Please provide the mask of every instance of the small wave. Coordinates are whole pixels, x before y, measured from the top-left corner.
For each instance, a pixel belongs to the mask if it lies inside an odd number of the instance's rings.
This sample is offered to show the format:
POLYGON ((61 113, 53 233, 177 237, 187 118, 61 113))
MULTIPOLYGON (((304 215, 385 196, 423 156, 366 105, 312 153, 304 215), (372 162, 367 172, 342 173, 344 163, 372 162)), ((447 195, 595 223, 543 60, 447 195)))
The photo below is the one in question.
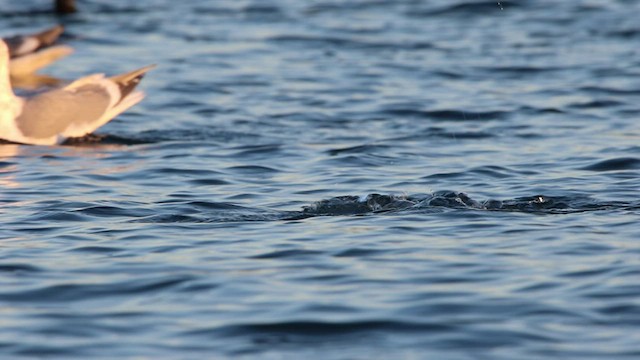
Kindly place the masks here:
POLYGON ((453 330, 456 326, 437 323, 413 323, 402 321, 378 320, 369 320, 371 321, 337 322, 309 321, 298 321, 271 323, 256 323, 241 325, 232 325, 219 328, 190 331, 189 335, 209 335, 218 334, 224 336, 251 335, 278 334, 289 334, 295 336, 331 336, 344 335, 363 332, 369 332, 391 330, 395 332, 421 332, 435 331, 440 332, 453 330))
POLYGON ((511 66, 495 65, 493 66, 477 67, 478 70, 485 71, 493 75, 497 75, 501 74, 508 75, 520 76, 527 75, 537 75, 545 73, 562 71, 568 69, 565 67, 543 66, 535 66, 531 65, 525 66, 511 66))
POLYGON ((230 203, 220 202, 211 202, 196 200, 198 201, 167 201, 156 203, 162 207, 154 214, 130 220, 131 222, 138 223, 219 223, 242 222, 294 220, 305 218, 310 216, 298 211, 278 211, 266 209, 244 207, 230 203))
POLYGON ((406 15, 414 17, 441 16, 479 16, 496 13, 509 9, 522 7, 524 2, 500 1, 502 2, 490 1, 484 1, 478 2, 475 1, 471 2, 464 2, 437 8, 429 9, 415 9, 406 15))
POLYGON ((570 104, 569 107, 577 109, 603 108, 618 106, 625 104, 622 102, 611 100, 593 100, 595 101, 582 102, 580 103, 570 104))
POLYGON ((619 158, 609 159, 592 164, 581 168, 581 170, 585 170, 601 172, 610 171, 631 170, 635 170, 640 169, 640 159, 636 158, 628 157, 621 157, 619 158))
POLYGON ((105 134, 88 134, 82 137, 74 137, 66 139, 61 145, 68 146, 85 146, 108 145, 134 145, 147 144, 152 142, 144 139, 131 138, 123 137, 115 135, 105 134))
POLYGON ((40 302, 47 303, 56 302, 85 301, 91 299, 100 299, 112 296, 121 296, 133 294, 151 293, 180 285, 193 279, 193 276, 168 276, 159 278, 139 279, 117 283, 93 284, 85 284, 69 283, 52 285, 35 289, 31 289, 20 291, 12 291, 0 293, 0 300, 4 301, 27 302, 40 302))
POLYGON ((90 206, 78 209, 73 211, 87 216, 98 217, 138 217, 149 216, 150 210, 141 208, 123 207, 100 205, 96 205, 94 206, 90 206))
POLYGON ((474 111, 464 111, 447 109, 437 110, 424 110, 409 108, 396 108, 382 109, 381 111, 386 114, 391 116, 415 118, 422 118, 441 121, 476 121, 499 120, 506 118, 508 116, 508 112, 502 111, 474 111))
POLYGON ((467 207, 480 209, 484 208, 484 205, 473 200, 465 194, 451 191, 441 191, 428 195, 415 195, 407 196, 371 194, 363 198, 356 196, 341 196, 319 201, 302 209, 305 214, 322 215, 353 215, 397 211, 411 208, 440 207, 447 207, 452 208, 467 207))
POLYGON ((40 272, 44 270, 40 268, 32 265, 27 264, 11 263, 7 263, 3 264, 0 264, 0 273, 29 273, 40 272))
POLYGON ((623 96, 627 95, 632 96, 640 94, 640 89, 636 88, 637 89, 625 89, 608 87, 600 86, 585 86, 580 88, 578 90, 598 95, 604 94, 609 95, 623 96))
POLYGON ((640 29, 625 29, 623 30, 617 30, 611 31, 606 33, 607 36, 626 39, 635 38, 640 36, 640 29))
MULTIPOLYGON (((198 141, 209 141, 219 139, 227 140, 236 138, 249 139, 255 138, 260 136, 254 134, 238 132, 227 132, 213 129, 200 129, 196 130, 184 129, 152 130, 144 131, 134 135, 94 134, 88 134, 82 137, 75 137, 66 139, 61 145, 65 146, 82 147, 93 147, 118 145, 123 146, 146 145, 160 143, 170 143, 165 146, 175 146, 183 148, 186 146, 199 146, 198 141)), ((0 145, 5 144, 16 144, 0 139, 0 145)))
MULTIPOLYGON (((426 214, 452 210, 459 210, 517 212, 536 214, 563 214, 614 209, 636 209, 638 205, 627 203, 615 203, 599 202, 588 197, 570 196, 556 196, 536 195, 503 200, 488 199, 484 200, 477 200, 462 192, 444 190, 426 194, 398 195, 373 193, 365 196, 347 195, 323 199, 303 207, 301 211, 281 211, 268 209, 244 207, 228 203, 197 201, 174 201, 157 203, 163 207, 154 214, 149 214, 150 210, 132 210, 135 217, 131 222, 156 223, 220 223, 239 222, 292 221, 323 216, 359 216, 381 214, 426 214)), ((111 216, 103 213, 101 208, 89 208, 83 215, 100 216, 111 216)), ((67 219, 64 213, 56 212, 53 217, 68 220, 82 220, 73 218, 67 219)), ((259 256, 285 256, 286 254, 264 254, 259 256)))
POLYGON ((388 6, 392 6, 393 2, 374 0, 367 0, 363 1, 335 2, 323 2, 310 5, 304 9, 304 14, 311 15, 321 14, 329 12, 361 11, 371 8, 378 8, 388 6))
POLYGON ((77 247, 70 250, 68 251, 75 252, 83 253, 104 254, 110 254, 122 251, 125 249, 123 248, 112 247, 104 246, 79 246, 81 247, 77 247))
POLYGON ((293 249, 291 250, 286 250, 271 252, 266 253, 257 255, 250 257, 253 259, 273 259, 288 258, 292 258, 299 259, 304 257, 317 255, 321 255, 324 253, 320 251, 306 250, 293 249))
POLYGON ((414 50, 435 49, 435 45, 429 42, 421 41, 403 41, 399 42, 389 41, 373 40, 350 37, 342 36, 336 36, 298 35, 277 35, 267 39, 268 41, 276 43, 288 44, 303 47, 308 47, 321 46, 329 48, 340 48, 350 50, 396 50, 400 49, 409 50, 414 50))
POLYGON ((305 214, 322 215, 350 215, 363 214, 378 211, 398 210, 402 207, 407 208, 415 205, 415 202, 399 196, 372 194, 363 199, 358 196, 341 196, 319 201, 302 209, 305 214))
POLYGON ((600 203, 590 199, 583 199, 576 197, 553 197, 542 195, 537 195, 507 200, 490 200, 478 201, 473 199, 463 192, 445 191, 436 191, 431 194, 405 195, 389 195, 371 194, 363 198, 356 196, 340 196, 319 201, 303 208, 303 213, 307 215, 322 216, 355 215, 369 214, 385 212, 397 212, 403 210, 434 210, 439 208, 484 210, 491 211, 515 211, 529 213, 566 213, 602 210, 616 207, 627 208, 629 205, 619 204, 600 203))
POLYGON ((270 167, 257 165, 244 165, 240 166, 233 166, 226 169, 236 173, 247 175, 265 175, 272 174, 280 172, 279 170, 270 167))
POLYGON ((333 156, 343 154, 351 154, 370 153, 377 150, 388 150, 390 146, 382 145, 364 144, 366 145, 361 145, 344 148, 339 148, 327 150, 328 154, 333 156))

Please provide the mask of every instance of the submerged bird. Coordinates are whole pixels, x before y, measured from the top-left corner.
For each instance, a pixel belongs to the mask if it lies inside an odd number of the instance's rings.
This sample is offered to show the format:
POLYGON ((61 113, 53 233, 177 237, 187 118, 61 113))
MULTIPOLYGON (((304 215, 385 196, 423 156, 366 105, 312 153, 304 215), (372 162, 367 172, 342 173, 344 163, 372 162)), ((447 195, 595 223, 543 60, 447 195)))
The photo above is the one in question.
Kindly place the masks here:
POLYGON ((40 93, 32 97, 24 98, 15 95, 10 83, 9 68, 9 50, 4 42, 0 40, 0 139, 18 143, 40 145, 51 145, 58 144, 70 137, 81 137, 91 133, 144 98, 144 93, 135 89, 146 72, 156 65, 151 65, 126 73, 107 78, 102 74, 95 74, 81 78, 63 87, 40 93))
POLYGON ((24 35, 18 35, 1 39, 8 45, 10 60, 10 75, 14 78, 18 78, 32 75, 40 69, 63 57, 67 56, 74 51, 71 47, 64 45, 56 45, 55 43, 60 36, 65 31, 61 24, 34 34, 24 35))
POLYGON ((56 12, 60 14, 68 14, 76 12, 75 0, 55 0, 54 3, 54 7, 56 12))

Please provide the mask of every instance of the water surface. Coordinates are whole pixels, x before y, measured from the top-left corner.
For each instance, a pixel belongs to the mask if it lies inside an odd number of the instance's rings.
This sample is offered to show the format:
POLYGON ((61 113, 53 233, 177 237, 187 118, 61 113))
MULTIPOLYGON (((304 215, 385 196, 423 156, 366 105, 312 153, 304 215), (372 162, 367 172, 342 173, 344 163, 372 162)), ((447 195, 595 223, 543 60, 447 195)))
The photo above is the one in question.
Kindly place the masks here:
POLYGON ((64 41, 76 48, 76 54, 45 71, 64 80, 95 72, 116 73, 151 63, 160 65, 141 84, 148 95, 145 101, 99 130, 100 138, 54 147, 0 145, 0 353, 3 358, 246 359, 635 359, 640 357, 640 239, 638 190, 640 185, 640 58, 638 53, 640 0, 565 2, 538 0, 507 2, 461 0, 255 1, 82 1, 77 14, 58 18, 44 11, 49 4, 1 1, 0 35, 39 30, 59 21, 69 29, 64 41))

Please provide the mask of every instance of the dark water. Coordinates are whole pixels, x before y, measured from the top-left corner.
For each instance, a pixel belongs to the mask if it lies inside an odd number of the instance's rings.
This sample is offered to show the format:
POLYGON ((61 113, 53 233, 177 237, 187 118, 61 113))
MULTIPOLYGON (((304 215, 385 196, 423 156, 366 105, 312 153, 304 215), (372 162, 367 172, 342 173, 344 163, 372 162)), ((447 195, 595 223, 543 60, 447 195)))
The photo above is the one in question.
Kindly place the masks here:
POLYGON ((99 131, 101 138, 57 147, 0 145, 0 352, 2 358, 127 359, 640 359, 640 178, 640 0, 544 1, 403 0, 393 1, 272 1, 81 1, 79 14, 60 18, 31 11, 48 7, 49 1, 18 2, 2 1, 0 29, 4 35, 44 28, 59 20, 69 28, 65 42, 77 48, 74 55, 46 72, 67 79, 98 71, 114 73, 151 63, 160 65, 142 83, 149 98, 99 131))

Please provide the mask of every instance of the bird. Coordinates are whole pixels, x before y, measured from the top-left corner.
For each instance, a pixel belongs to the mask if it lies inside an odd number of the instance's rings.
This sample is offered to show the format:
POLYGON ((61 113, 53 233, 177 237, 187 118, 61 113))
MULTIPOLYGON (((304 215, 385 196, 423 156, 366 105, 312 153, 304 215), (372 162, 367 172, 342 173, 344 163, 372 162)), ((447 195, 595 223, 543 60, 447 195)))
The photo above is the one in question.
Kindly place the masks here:
POLYGON ((68 14, 73 13, 77 11, 75 4, 75 0, 54 0, 54 7, 55 11, 59 14, 68 14))
POLYGON ((10 74, 12 78, 17 78, 26 77, 34 74, 42 68, 63 57, 67 56, 73 52, 73 48, 66 45, 56 45, 55 43, 64 31, 63 25, 57 25, 37 33, 24 35, 17 35, 1 39, 8 45, 10 60, 10 74))
POLYGON ((14 143, 36 145, 54 145, 62 143, 65 139, 85 136, 91 133, 143 99, 146 94, 135 89, 145 74, 156 65, 150 65, 125 73, 110 77, 100 74, 89 75, 78 79, 65 86, 41 92, 30 97, 20 97, 15 95, 10 82, 9 69, 10 52, 4 41, 0 41, 0 139, 14 143))

